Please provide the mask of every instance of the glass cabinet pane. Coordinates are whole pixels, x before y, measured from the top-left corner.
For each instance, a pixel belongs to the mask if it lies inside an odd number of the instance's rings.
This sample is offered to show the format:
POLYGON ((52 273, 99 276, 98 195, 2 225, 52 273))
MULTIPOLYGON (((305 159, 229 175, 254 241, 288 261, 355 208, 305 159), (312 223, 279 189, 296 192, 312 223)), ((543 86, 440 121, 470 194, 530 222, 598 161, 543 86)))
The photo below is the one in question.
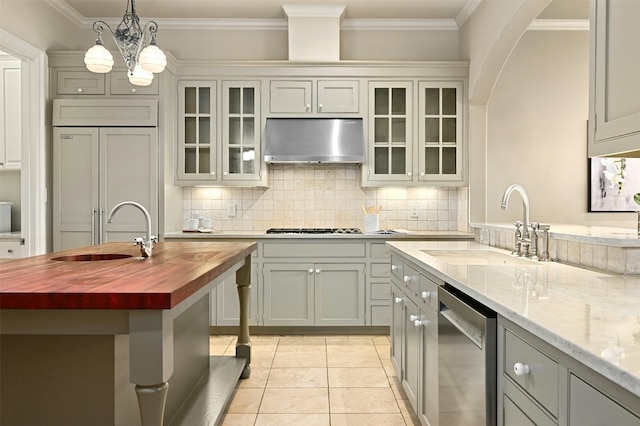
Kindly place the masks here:
POLYGON ((442 118, 442 143, 457 143, 456 136, 457 131, 456 124, 457 123, 456 118, 442 118))
POLYGON ((389 151, 387 147, 376 147, 374 150, 374 174, 389 174, 389 151))
POLYGON ((241 166, 241 151, 239 147, 231 147, 228 149, 229 155, 229 174, 238 174, 242 173, 241 166))
POLYGON ((392 88, 392 115, 406 115, 406 89, 402 88, 392 88))
POLYGON ((195 148, 185 148, 185 160, 184 169, 185 173, 196 173, 197 171, 196 165, 197 157, 197 152, 195 148))
POLYGON ((376 117, 374 121, 374 127, 375 125, 374 134, 374 142, 390 142, 389 135, 389 119, 385 117, 376 117))
POLYGON ((406 143, 407 139, 406 118, 397 118, 393 117, 392 120, 392 142, 396 143, 397 142, 406 143))
POLYGON ((425 118, 425 138, 424 143, 439 143, 440 139, 440 126, 439 128, 440 123, 438 118, 425 118))
POLYGON ((241 144, 241 117, 229 117, 228 121, 229 125, 229 137, 228 144, 241 144))
POLYGON ((197 142, 197 128, 196 124, 197 120, 195 117, 186 117, 184 120, 184 144, 193 144, 197 142))
POLYGON ((241 88, 237 87, 231 87, 228 91, 229 100, 228 104, 229 114, 240 114, 241 110, 241 88))
POLYGON ((393 147, 391 150, 392 157, 391 168, 391 174, 398 175, 398 174, 402 175, 406 173, 406 149, 403 147, 393 147))
POLYGON ((242 168, 243 173, 247 174, 251 174, 255 172, 255 150, 252 148, 244 148, 242 154, 242 168))
POLYGON ((243 114, 254 114, 255 109, 254 96, 254 88, 244 88, 243 91, 243 109, 242 107, 243 114))
POLYGON ((385 115, 389 114, 390 109, 389 108, 389 88, 376 88, 374 91, 374 100, 375 104, 374 111, 375 109, 374 115, 385 115))
POLYGON ((456 88, 442 88, 442 105, 443 115, 457 115, 457 96, 456 88))
POLYGON ((184 91, 184 110, 186 114, 194 114, 197 112, 196 105, 197 107, 196 87, 186 87, 184 91))
POLYGON ((211 140, 210 129, 211 126, 210 121, 210 117, 201 117, 199 120, 199 135, 198 139, 200 144, 210 144, 211 140))
POLYGON ((425 115, 439 115, 440 111, 440 94, 438 88, 426 88, 425 91, 425 115))
POLYGON ((198 112, 201 114, 211 114, 210 107, 210 99, 211 97, 210 92, 210 88, 206 87, 199 88, 199 108, 198 112))
POLYGON ((452 147, 442 147, 442 173, 446 175, 451 175, 457 173, 456 162, 456 158, 457 152, 456 148, 452 147))
POLYGON ((425 174, 440 174, 440 157, 439 159, 440 151, 439 147, 426 147, 425 150, 425 174))
POLYGON ((255 145, 255 121, 253 117, 245 117, 243 120, 243 136, 242 141, 244 145, 255 145))
POLYGON ((199 167, 198 173, 210 173, 211 169, 210 164, 210 149, 208 148, 201 148, 199 152, 199 157, 198 161, 199 167))

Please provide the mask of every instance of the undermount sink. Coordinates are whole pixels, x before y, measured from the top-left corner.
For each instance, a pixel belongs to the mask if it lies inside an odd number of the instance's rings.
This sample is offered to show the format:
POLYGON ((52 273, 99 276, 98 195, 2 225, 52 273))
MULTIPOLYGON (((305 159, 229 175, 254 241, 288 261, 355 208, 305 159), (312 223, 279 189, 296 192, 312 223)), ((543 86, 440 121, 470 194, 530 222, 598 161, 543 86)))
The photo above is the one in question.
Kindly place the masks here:
POLYGON ((486 250, 422 250, 423 252, 440 260, 446 263, 454 265, 507 265, 511 264, 520 265, 533 265, 539 263, 531 259, 513 256, 509 254, 486 250))
POLYGON ((129 258, 134 257, 128 254, 108 253, 90 253, 92 254, 87 254, 71 255, 55 257, 50 260, 59 261, 98 261, 115 260, 129 258))

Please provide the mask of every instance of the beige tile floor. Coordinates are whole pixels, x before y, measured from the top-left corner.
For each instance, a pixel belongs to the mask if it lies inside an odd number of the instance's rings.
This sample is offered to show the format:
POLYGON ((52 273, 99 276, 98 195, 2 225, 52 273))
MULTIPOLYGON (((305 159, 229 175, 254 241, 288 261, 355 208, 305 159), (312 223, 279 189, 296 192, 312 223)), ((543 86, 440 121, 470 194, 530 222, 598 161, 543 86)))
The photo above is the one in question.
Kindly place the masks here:
MULTIPOLYGON (((355 426, 378 425, 392 426, 399 425, 420 425, 413 413, 392 367, 389 356, 389 336, 252 336, 252 370, 250 378, 240 381, 224 416, 222 425, 302 425, 306 426, 327 425, 351 425, 355 426)), ((235 336, 211 336, 211 355, 233 355, 235 351, 235 336)))

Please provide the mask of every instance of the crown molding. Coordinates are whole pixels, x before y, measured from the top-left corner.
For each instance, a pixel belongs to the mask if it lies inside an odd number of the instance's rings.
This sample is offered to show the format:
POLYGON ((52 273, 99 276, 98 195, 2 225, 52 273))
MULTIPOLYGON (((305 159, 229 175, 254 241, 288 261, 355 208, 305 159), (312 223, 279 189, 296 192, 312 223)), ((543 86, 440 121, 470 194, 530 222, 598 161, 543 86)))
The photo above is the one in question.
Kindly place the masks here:
POLYGON ((482 0, 468 0, 463 8, 454 19, 456 24, 459 29, 466 21, 473 13, 480 4, 482 0))
POLYGON ((536 19, 528 26, 527 30, 542 31, 589 31, 590 27, 590 21, 587 19, 536 19))
POLYGON ((341 29, 344 30, 459 30, 454 20, 450 19, 346 19, 342 21, 341 29))
POLYGON ((44 0, 47 4, 57 11, 70 20, 80 28, 88 28, 92 26, 93 22, 88 23, 90 20, 86 18, 69 5, 69 4, 62 0, 44 0))

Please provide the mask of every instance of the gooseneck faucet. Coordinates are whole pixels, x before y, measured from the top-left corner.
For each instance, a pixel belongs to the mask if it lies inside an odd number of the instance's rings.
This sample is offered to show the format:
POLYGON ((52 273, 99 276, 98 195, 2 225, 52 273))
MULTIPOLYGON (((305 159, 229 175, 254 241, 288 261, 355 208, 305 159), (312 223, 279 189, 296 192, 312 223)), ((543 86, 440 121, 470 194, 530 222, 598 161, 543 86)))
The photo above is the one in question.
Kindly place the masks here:
POLYGON ((139 203, 131 201, 124 201, 113 207, 108 216, 107 222, 111 224, 114 215, 122 206, 129 205, 138 208, 144 215, 146 220, 147 230, 146 238, 144 237, 136 237, 135 240, 136 245, 140 245, 141 257, 146 258, 151 257, 154 243, 158 243, 158 236, 151 236, 151 216, 147 209, 139 203))
MULTIPOLYGON (((514 191, 518 192, 521 196, 523 205, 523 219, 521 236, 519 241, 515 241, 519 249, 520 247, 524 248, 524 254, 528 256, 528 249, 531 241, 529 232, 530 220, 529 199, 526 190, 521 185, 513 184, 506 189, 503 195, 501 207, 504 211, 507 208, 509 199, 511 195, 514 191)), ((518 255, 520 255, 520 251, 518 248, 518 255)))

